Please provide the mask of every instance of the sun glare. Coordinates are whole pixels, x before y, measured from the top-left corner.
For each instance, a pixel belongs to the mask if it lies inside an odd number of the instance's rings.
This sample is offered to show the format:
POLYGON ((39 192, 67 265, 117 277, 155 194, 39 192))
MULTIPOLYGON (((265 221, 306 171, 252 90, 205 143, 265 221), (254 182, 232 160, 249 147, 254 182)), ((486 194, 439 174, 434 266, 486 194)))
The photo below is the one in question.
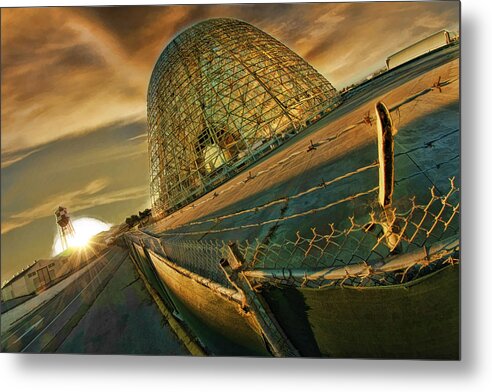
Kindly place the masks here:
MULTIPOLYGON (((111 225, 97 219, 93 218, 86 218, 75 219, 72 223, 74 228, 75 234, 73 237, 68 237, 68 244, 70 248, 75 247, 79 248, 85 246, 93 236, 99 233, 110 229, 111 225)), ((61 240, 59 233, 57 233, 54 240, 53 249, 53 256, 58 254, 62 252, 63 248, 61 240)))

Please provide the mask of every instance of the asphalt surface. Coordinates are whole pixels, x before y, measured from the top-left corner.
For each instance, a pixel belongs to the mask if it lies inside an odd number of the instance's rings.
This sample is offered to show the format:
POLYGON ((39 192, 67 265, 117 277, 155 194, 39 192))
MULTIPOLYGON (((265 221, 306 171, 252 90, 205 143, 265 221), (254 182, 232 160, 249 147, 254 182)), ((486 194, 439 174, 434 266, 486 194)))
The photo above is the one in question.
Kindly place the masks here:
POLYGON ((56 350, 57 353, 90 354, 139 355, 191 355, 186 347, 179 339, 173 331, 146 288, 130 258, 126 257, 120 266, 102 290, 88 310, 56 350))
POLYGON ((1 346, 3 352, 53 352, 63 341, 94 301, 128 254, 126 250, 114 246, 95 260, 87 271, 51 300, 22 317, 16 324, 1 336, 1 346))

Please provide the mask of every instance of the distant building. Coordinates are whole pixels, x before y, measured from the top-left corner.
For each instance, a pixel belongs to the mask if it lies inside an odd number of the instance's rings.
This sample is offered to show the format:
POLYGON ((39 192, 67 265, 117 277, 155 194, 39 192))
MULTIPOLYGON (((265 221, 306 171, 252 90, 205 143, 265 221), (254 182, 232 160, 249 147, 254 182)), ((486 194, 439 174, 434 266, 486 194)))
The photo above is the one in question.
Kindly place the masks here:
POLYGON ((280 143, 287 137, 299 131, 339 104, 341 99, 335 88, 319 73, 300 57, 280 42, 250 24, 232 19, 210 19, 192 26, 180 34, 164 49, 153 70, 148 91, 148 111, 152 212, 158 215, 176 210, 219 185, 280 143))
POLYGON ((109 238, 115 239, 127 226, 123 224, 118 226, 114 226, 109 230, 100 233, 91 238, 87 246, 78 248, 71 248, 68 252, 64 252, 52 258, 36 260, 18 273, 8 280, 2 283, 1 292, 1 298, 2 302, 15 298, 22 297, 28 295, 36 295, 55 285, 73 273, 80 270, 93 261, 101 251, 107 247, 109 238))
POLYGON ((64 274, 63 264, 64 265, 67 258, 55 258, 51 259, 44 259, 38 260, 26 269, 14 277, 3 286, 1 291, 2 301, 6 301, 15 298, 37 293, 49 286, 64 274))
POLYGON ((422 55, 450 44, 455 38, 455 34, 444 30, 442 30, 425 38, 388 57, 386 60, 386 65, 388 70, 396 67, 422 55))

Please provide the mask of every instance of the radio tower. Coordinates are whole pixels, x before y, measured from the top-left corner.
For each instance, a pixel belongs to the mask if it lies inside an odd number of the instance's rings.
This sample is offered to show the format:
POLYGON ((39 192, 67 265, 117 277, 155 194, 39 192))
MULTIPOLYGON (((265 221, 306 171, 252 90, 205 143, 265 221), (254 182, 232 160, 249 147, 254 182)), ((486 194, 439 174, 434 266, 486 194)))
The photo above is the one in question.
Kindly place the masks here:
POLYGON ((55 212, 56 219, 58 230, 60 237, 63 249, 64 250, 68 249, 68 239, 74 237, 75 233, 69 214, 67 208, 60 206, 55 212))

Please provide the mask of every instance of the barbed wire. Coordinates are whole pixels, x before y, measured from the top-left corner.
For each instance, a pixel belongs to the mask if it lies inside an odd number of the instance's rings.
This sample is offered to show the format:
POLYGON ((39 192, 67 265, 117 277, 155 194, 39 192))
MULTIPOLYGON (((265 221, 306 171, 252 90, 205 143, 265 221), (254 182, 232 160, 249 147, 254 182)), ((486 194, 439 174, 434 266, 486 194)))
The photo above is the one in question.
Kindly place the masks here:
POLYGON ((422 149, 428 148, 432 148, 435 143, 444 139, 450 136, 460 132, 460 129, 455 129, 451 131, 439 136, 440 137, 431 140, 425 143, 424 145, 415 147, 408 150, 399 152, 395 152, 395 157, 408 154, 422 149))
POLYGON ((239 226, 229 227, 218 229, 209 229, 205 230, 175 233, 163 233, 159 235, 160 237, 173 236, 179 236, 186 235, 188 236, 195 235, 214 234, 259 227, 270 224, 283 222, 289 220, 306 216, 320 212, 328 209, 345 202, 354 200, 378 191, 379 187, 375 187, 366 191, 360 192, 338 200, 327 204, 321 207, 311 209, 306 211, 295 213, 291 215, 270 219, 264 221, 240 225, 239 226))
MULTIPOLYGON (((410 207, 405 211, 392 210, 390 221, 385 211, 372 211, 358 219, 352 216, 339 228, 332 223, 323 228, 311 228, 308 233, 297 232, 291 237, 276 238, 266 243, 261 240, 235 242, 245 261, 244 270, 247 276, 274 284, 315 287, 327 287, 331 285, 356 286, 386 285, 403 283, 447 265, 456 263, 459 244, 454 240, 459 232, 459 222, 457 218, 460 208, 455 180, 451 177, 449 191, 443 195, 437 194, 434 186, 430 190, 430 198, 426 204, 417 204, 414 197, 410 199, 410 207), (399 258, 408 260, 390 268, 388 266, 399 258), (447 248, 437 246, 442 240, 450 240, 447 248), (417 251, 417 256, 410 256, 417 251)), ((184 240, 179 238, 167 239, 151 237, 141 232, 140 236, 149 237, 145 243, 178 265, 230 288, 230 284, 219 265, 221 259, 228 257, 228 247, 231 243, 219 240, 184 240)))
MULTIPOLYGON (((265 280, 271 284, 317 287, 337 285, 359 287, 363 286, 396 284, 405 282, 447 265, 458 263, 459 242, 453 241, 440 248, 441 241, 455 238, 459 232, 458 214, 460 209, 459 198, 455 196, 459 191, 452 177, 448 192, 443 193, 433 184, 427 204, 417 204, 415 196, 407 203, 397 202, 404 212, 393 208, 384 210, 374 203, 370 203, 373 209, 358 216, 351 216, 345 221, 312 228, 306 232, 286 233, 252 241, 236 241, 237 247, 244 257, 244 273, 252 279, 265 280)), ((375 162, 316 185, 292 195, 281 197, 256 206, 201 220, 163 228, 166 232, 156 235, 141 234, 138 240, 178 265, 227 287, 231 287, 219 264, 221 259, 228 257, 229 244, 219 240, 186 240, 182 236, 203 235, 259 227, 310 215, 378 191, 378 187, 363 191, 316 208, 262 221, 223 228, 172 233, 168 231, 210 223, 218 223, 230 218, 255 212, 305 196, 349 177, 377 167, 378 163, 375 162)), ((333 135, 317 141, 311 141, 283 159, 255 173, 249 172, 246 177, 211 195, 176 212, 178 214, 202 205, 231 190, 285 165, 300 154, 309 153, 336 140, 362 124, 373 125, 374 119, 368 113, 364 118, 333 135)), ((432 87, 419 91, 389 108, 390 111, 399 111, 401 107, 432 91, 437 90, 452 82, 439 80, 432 87)), ((434 143, 459 131, 450 131, 438 138, 407 151, 399 152, 394 156, 407 155, 422 148, 430 148, 434 143)), ((397 183, 434 169, 431 167, 395 181, 397 183)), ((457 159, 457 155, 445 161, 434 164, 436 169, 457 159)), ((153 225, 154 232, 158 231, 159 225, 153 225)))
MULTIPOLYGON (((169 228, 167 230, 173 230, 191 226, 195 226, 207 223, 218 223, 230 218, 236 217, 248 213, 256 213, 267 208, 269 208, 279 204, 288 202, 305 196, 316 191, 324 189, 337 182, 358 174, 362 173, 370 169, 377 168, 379 163, 375 162, 371 164, 360 168, 327 181, 322 180, 321 183, 306 190, 301 191, 296 194, 279 198, 268 202, 264 204, 241 210, 232 213, 214 217, 199 221, 195 221, 169 228)), ((167 232, 162 235, 191 234, 190 232, 181 233, 171 233, 167 232)), ((198 232, 192 232, 195 234, 198 232)))
MULTIPOLYGON (((250 170, 245 178, 232 184, 228 187, 219 191, 216 191, 208 197, 184 207, 173 214, 182 214, 189 210, 194 209, 213 200, 227 192, 231 191, 237 187, 279 168, 290 161, 297 156, 304 153, 313 151, 325 145, 330 144, 358 126, 364 124, 372 126, 375 119, 368 113, 366 116, 357 122, 342 129, 334 135, 323 138, 317 141, 310 140, 307 147, 304 145, 281 160, 253 174, 250 170)), ((330 184, 321 184, 310 189, 309 192, 292 195, 273 200, 262 205, 211 218, 205 220, 190 222, 178 225, 161 227, 165 222, 155 224, 146 231, 152 232, 160 232, 174 230, 186 227, 199 225, 209 222, 219 222, 225 219, 251 212, 256 212, 262 209, 284 202, 287 198, 291 198, 301 197, 308 193, 321 189, 330 184)), ((433 85, 407 97, 401 101, 389 107, 389 112, 399 111, 401 107, 432 91, 438 90, 441 91, 443 87, 452 83, 455 81, 445 81, 441 82, 440 78, 433 85)), ((377 161, 375 163, 365 166, 347 174, 347 176, 353 175, 366 170, 377 166, 377 161)), ((418 148, 428 147, 440 139, 435 139, 418 148)), ((161 233, 162 236, 174 236, 174 233, 161 233)), ((222 231, 228 231, 240 229, 241 227, 236 228, 224 229, 222 231)), ((443 136, 446 137, 460 130, 455 130, 443 136)), ((192 234, 205 234, 209 231, 203 231, 201 232, 195 232, 192 234)), ((412 152, 411 150, 394 155, 396 156, 412 152)), ((334 180, 334 182, 346 178, 342 176, 334 180)), ((223 232, 216 230, 212 233, 216 233, 223 232)), ((178 233, 181 234, 191 234, 189 233, 178 233)))
MULTIPOLYGON (((300 149, 290 154, 285 158, 269 166, 268 167, 253 174, 249 170, 247 177, 230 185, 226 188, 215 192, 210 196, 193 203, 178 210, 173 214, 181 214, 205 204, 230 191, 236 188, 273 171, 284 165, 300 154, 312 151, 326 144, 334 141, 338 139, 346 133, 353 129, 358 125, 362 124, 364 122, 357 122, 359 123, 346 127, 335 135, 324 139, 314 143, 311 140, 309 147, 304 146, 300 149)), ((162 223, 157 223, 149 227, 149 231, 157 232, 161 230, 162 223)), ((170 227, 166 225, 162 230, 174 230, 190 224, 178 225, 170 227)))

